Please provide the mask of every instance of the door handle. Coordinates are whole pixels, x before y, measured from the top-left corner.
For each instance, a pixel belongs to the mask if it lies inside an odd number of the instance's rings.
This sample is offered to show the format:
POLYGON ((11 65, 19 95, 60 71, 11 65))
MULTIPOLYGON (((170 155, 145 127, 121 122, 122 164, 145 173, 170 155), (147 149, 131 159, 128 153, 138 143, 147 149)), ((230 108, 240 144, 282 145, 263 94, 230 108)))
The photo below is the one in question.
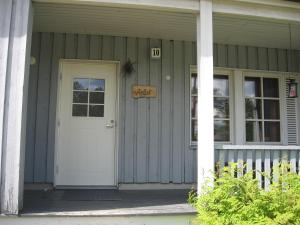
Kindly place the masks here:
POLYGON ((112 124, 106 124, 105 127, 108 128, 113 128, 115 126, 112 124))

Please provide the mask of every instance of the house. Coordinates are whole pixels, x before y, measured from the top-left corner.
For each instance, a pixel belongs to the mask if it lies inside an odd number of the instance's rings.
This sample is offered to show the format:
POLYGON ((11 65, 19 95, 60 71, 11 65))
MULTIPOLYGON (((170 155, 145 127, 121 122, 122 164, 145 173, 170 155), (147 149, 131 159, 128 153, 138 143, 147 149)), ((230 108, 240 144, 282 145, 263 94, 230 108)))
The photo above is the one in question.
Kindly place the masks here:
MULTIPOLYGON (((293 171, 299 172, 300 152, 299 100, 296 96, 300 70, 300 4, 296 1, 268 0, 53 0, 6 0, 0 2, 0 105, 1 209, 0 224, 58 224, 111 224, 189 224, 195 212, 185 202, 187 189, 202 185, 218 161, 222 166, 232 162, 247 162, 247 170, 254 169, 270 173, 273 166, 283 160, 291 162, 293 171)), ((267 187, 270 181, 264 180, 258 172, 256 176, 262 187, 267 187)))

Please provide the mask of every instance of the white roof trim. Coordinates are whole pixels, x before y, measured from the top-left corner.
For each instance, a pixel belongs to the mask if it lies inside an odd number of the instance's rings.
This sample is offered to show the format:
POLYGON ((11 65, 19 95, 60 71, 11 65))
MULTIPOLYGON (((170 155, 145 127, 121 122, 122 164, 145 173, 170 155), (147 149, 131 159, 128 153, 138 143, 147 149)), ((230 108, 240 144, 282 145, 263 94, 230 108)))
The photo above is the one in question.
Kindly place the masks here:
POLYGON ((291 146, 273 145, 224 145, 222 146, 216 146, 216 149, 223 150, 259 150, 300 150, 300 146, 291 146))

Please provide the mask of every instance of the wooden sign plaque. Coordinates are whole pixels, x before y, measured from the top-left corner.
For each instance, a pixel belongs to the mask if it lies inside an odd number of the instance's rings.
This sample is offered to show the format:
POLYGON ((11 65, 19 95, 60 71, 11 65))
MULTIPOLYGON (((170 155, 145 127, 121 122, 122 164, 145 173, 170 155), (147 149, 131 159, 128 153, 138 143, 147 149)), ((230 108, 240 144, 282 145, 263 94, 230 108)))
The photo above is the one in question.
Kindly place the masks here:
POLYGON ((155 98, 157 95, 157 91, 156 87, 152 86, 138 85, 134 85, 132 89, 132 97, 135 98, 155 98))

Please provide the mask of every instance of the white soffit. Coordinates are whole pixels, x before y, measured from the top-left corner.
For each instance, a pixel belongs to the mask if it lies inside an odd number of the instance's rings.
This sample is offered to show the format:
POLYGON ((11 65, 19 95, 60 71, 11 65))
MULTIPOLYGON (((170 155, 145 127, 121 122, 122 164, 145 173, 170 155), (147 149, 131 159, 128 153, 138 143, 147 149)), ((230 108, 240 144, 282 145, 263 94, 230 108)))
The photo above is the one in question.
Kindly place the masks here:
MULTIPOLYGON (((192 14, 135 9, 130 9, 106 7, 101 7, 85 5, 53 4, 35 3, 34 31, 39 32, 47 32, 70 33, 93 34, 119 36, 137 37, 146 38, 154 38, 170 40, 175 40, 196 41, 196 15, 192 14)), ((289 25, 286 23, 259 20, 237 17, 232 17, 218 14, 214 14, 214 42, 226 44, 256 46, 260 47, 283 48, 290 48, 289 35, 289 25)), ((294 49, 300 49, 300 25, 292 25, 292 44, 294 49)))

